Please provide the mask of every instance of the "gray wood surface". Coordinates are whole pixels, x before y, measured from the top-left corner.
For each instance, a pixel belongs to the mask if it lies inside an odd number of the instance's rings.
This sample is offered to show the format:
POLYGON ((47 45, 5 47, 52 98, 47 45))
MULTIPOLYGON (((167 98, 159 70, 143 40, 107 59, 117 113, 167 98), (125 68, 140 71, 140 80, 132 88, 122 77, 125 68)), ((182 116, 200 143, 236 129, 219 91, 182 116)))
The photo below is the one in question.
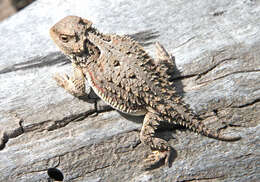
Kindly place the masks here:
POLYGON ((39 0, 0 24, 0 181, 48 181, 47 170, 59 164, 57 168, 64 174, 64 181, 143 181, 229 181, 256 181, 260 179, 260 34, 260 2, 247 0, 227 0, 210 1, 198 0, 194 1, 184 0, 165 1, 157 0, 116 1, 88 0, 66 1, 39 0), (99 30, 106 33, 129 34, 142 43, 150 54, 154 55, 153 42, 160 41, 176 58, 175 80, 178 91, 193 109, 204 118, 204 123, 209 127, 220 130, 226 135, 240 135, 242 139, 236 142, 223 142, 202 136, 185 129, 173 129, 160 132, 167 139, 174 149, 174 157, 171 169, 163 166, 151 171, 144 171, 141 167, 142 161, 150 152, 149 148, 140 143, 139 134, 143 118, 125 116, 113 110, 100 101, 98 105, 100 113, 95 117, 94 105, 73 97, 57 86, 52 77, 55 73, 71 73, 71 67, 68 61, 49 38, 48 31, 53 24, 68 14, 89 18, 99 30))

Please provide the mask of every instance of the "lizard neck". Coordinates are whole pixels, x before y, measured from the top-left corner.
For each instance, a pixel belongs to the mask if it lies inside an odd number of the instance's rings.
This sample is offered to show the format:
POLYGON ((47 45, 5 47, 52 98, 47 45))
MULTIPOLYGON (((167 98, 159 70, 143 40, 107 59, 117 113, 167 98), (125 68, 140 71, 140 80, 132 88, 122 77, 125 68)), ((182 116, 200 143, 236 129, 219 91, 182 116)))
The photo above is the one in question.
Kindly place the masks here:
POLYGON ((93 28, 89 31, 88 31, 87 35, 87 39, 91 42, 96 46, 100 48, 102 47, 102 49, 105 45, 106 44, 111 42, 111 38, 110 35, 107 35, 99 32, 97 29, 93 28))

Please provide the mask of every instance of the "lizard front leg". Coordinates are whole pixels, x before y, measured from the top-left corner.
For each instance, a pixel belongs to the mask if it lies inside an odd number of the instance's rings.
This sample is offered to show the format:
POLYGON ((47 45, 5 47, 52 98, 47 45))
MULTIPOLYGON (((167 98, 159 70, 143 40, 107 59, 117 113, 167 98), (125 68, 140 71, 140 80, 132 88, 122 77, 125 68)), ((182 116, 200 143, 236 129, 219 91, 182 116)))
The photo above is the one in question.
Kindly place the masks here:
POLYGON ((77 97, 81 97, 85 95, 86 95, 85 90, 85 80, 84 75, 81 68, 76 65, 73 63, 72 62, 73 70, 73 76, 70 77, 66 74, 63 76, 59 74, 57 74, 53 77, 56 81, 59 86, 63 88, 68 92, 73 95, 77 97))
POLYGON ((86 92, 85 78, 82 70, 80 67, 73 63, 72 62, 73 70, 73 74, 71 77, 66 74, 63 75, 57 74, 53 77, 59 86, 63 88, 72 95, 78 98, 86 101, 91 103, 95 103, 96 106, 96 102, 97 98, 91 97, 91 92, 92 88, 90 87, 91 90, 87 93, 86 92))
POLYGON ((152 154, 147 157, 144 162, 144 167, 147 168, 151 168, 157 165, 163 160, 164 160, 165 165, 166 165, 170 166, 169 159, 170 161, 171 148, 168 143, 164 139, 160 138, 155 135, 155 131, 159 128, 160 123, 164 120, 160 118, 160 116, 152 112, 148 111, 146 115, 145 116, 143 124, 140 135, 140 140, 143 141, 141 142, 151 147, 152 153, 152 154))

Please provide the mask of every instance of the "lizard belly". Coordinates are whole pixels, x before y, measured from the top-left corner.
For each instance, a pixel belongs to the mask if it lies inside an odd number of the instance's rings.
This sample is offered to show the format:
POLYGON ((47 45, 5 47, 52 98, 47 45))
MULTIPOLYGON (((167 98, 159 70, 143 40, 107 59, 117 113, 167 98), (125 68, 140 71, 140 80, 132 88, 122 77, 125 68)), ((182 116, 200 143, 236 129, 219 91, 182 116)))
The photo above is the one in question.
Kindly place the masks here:
POLYGON ((102 100, 113 108, 119 111, 130 115, 139 116, 145 115, 147 111, 145 107, 135 107, 135 105, 131 106, 131 105, 128 106, 127 107, 123 100, 120 104, 120 102, 118 102, 118 98, 114 97, 110 97, 105 94, 105 89, 98 86, 95 81, 94 77, 91 73, 87 71, 85 74, 89 84, 98 97, 100 97, 102 100))

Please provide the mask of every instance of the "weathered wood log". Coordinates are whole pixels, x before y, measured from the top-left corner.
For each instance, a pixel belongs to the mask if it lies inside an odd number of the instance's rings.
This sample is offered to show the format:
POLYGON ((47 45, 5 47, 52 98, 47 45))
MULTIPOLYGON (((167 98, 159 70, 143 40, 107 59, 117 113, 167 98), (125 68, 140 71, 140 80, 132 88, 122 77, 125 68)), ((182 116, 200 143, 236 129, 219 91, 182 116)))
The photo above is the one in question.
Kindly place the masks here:
POLYGON ((47 173, 48 169, 57 167, 62 173, 65 181, 256 181, 260 179, 260 113, 260 26, 259 22, 260 8, 258 1, 216 1, 212 2, 200 0, 194 1, 120 1, 63 1, 39 0, 0 24, 0 181, 46 181, 49 177, 47 173), (106 33, 130 34, 144 45, 147 51, 153 55, 153 42, 160 41, 176 58, 176 67, 174 79, 179 92, 194 111, 204 118, 204 123, 209 127, 217 129, 228 135, 240 135, 242 139, 236 142, 224 142, 198 135, 186 129, 170 129, 159 133, 170 141, 175 153, 171 168, 163 166, 151 171, 145 171, 141 168, 142 161, 149 152, 149 148, 140 143, 139 132, 143 118, 125 116, 105 105, 101 100, 98 104, 99 114, 95 115, 94 105, 73 97, 57 86, 52 77, 55 73, 70 72, 71 65, 49 38, 48 31, 53 24, 68 14, 81 16, 92 20, 97 28, 106 33))

